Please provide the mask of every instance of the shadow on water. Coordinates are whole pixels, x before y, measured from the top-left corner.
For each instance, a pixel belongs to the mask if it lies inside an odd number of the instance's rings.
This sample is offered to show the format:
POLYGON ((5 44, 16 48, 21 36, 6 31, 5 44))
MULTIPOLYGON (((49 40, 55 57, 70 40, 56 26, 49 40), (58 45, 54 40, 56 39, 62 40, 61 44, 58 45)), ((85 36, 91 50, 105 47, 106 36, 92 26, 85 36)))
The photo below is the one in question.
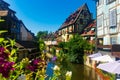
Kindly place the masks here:
MULTIPOLYGON (((97 73, 96 75, 95 70, 87 66, 79 64, 67 63, 68 66, 65 68, 69 71, 72 71, 72 80, 97 80, 97 73)), ((48 80, 49 77, 52 76, 53 72, 52 67, 54 67, 54 63, 50 62, 49 62, 47 66, 46 74, 50 75, 45 79, 48 80)))

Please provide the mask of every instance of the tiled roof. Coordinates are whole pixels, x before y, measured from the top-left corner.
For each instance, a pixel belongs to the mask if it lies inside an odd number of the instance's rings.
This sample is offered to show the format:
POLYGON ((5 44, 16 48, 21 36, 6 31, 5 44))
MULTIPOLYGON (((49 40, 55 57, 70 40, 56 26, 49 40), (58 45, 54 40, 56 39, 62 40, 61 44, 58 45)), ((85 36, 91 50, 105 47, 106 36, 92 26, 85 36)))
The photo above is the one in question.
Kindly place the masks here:
POLYGON ((0 3, 8 4, 6 5, 9 6, 11 5, 6 2, 2 0, 0 0, 0 3))
POLYGON ((77 19, 79 15, 82 10, 86 5, 85 3, 84 5, 79 8, 77 9, 79 10, 77 10, 67 18, 60 28, 60 29, 65 27, 71 24, 75 23, 75 22, 77 19))

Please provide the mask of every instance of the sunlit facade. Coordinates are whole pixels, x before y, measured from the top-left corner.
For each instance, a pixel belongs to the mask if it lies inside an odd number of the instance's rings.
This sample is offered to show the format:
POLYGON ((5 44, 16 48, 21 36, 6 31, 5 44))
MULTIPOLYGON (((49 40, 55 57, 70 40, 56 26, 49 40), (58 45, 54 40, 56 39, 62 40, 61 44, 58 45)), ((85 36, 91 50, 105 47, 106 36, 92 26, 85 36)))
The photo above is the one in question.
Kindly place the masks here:
POLYGON ((58 35, 57 40, 59 41, 66 42, 71 38, 72 38, 74 34, 81 34, 88 23, 91 21, 92 17, 92 16, 88 8, 87 4, 82 5, 80 8, 79 8, 65 20, 65 21, 61 26, 58 31, 58 35))
POLYGON ((116 44, 120 44, 120 0, 98 0, 97 3, 97 33, 98 41, 98 45, 109 45, 116 44))

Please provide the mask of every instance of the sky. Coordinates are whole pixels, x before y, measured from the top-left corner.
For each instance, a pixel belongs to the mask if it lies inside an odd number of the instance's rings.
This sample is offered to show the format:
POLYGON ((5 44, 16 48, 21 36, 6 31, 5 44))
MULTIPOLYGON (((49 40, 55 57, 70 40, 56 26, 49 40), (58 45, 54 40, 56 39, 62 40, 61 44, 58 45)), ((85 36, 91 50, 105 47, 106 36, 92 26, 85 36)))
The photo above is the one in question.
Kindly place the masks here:
POLYGON ((84 4, 87 3, 88 7, 90 11, 93 15, 94 19, 95 17, 95 2, 92 0, 3 0, 11 5, 8 7, 10 8, 16 12, 16 15, 20 21, 21 19, 27 28, 29 30, 35 34, 36 35, 38 31, 45 31, 54 32, 59 29, 62 24, 63 24, 67 17, 74 12, 80 7, 84 4))

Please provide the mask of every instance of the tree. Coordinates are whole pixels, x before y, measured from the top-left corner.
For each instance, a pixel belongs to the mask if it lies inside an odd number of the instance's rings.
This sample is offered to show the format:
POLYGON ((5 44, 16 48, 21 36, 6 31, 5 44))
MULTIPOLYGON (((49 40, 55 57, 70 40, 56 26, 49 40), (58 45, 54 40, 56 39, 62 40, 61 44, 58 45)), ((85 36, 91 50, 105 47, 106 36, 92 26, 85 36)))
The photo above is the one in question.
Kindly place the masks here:
POLYGON ((60 42, 58 45, 59 48, 61 48, 61 50, 65 53, 69 52, 68 51, 67 42, 60 42))
POLYGON ((40 38, 38 44, 39 42, 39 48, 41 54, 45 49, 46 47, 44 41, 41 39, 40 38))
POLYGON ((48 31, 39 31, 36 36, 39 41, 40 37, 41 39, 45 39, 43 38, 45 37, 48 35, 48 31))
POLYGON ((87 50, 92 48, 90 44, 79 35, 74 35, 73 38, 72 38, 67 42, 63 42, 59 44, 59 47, 62 48, 63 52, 66 53, 67 53, 68 59, 70 62, 80 63, 83 64, 84 60, 83 58, 84 54, 84 50, 87 50))
POLYGON ((51 52, 53 56, 56 56, 56 48, 54 47, 53 46, 51 52))

